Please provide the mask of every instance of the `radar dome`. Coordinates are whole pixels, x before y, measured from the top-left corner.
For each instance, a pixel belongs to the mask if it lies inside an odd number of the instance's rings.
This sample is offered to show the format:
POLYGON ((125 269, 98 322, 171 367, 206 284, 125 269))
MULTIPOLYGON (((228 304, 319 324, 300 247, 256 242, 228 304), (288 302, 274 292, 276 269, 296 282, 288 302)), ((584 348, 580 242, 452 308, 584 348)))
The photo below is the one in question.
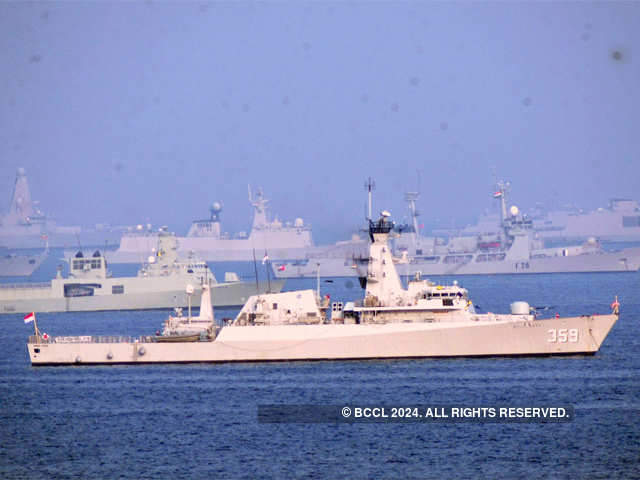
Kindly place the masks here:
POLYGON ((519 210, 517 206, 514 205, 510 207, 510 214, 513 216, 517 216, 519 212, 519 210))
POLYGON ((304 223, 302 218, 296 218, 294 221, 294 226, 299 228, 302 227, 303 227, 304 223))
POLYGON ((190 295, 194 293, 194 286, 191 284, 187 284, 186 288, 186 292, 189 296, 190 295))
POLYGON ((148 263, 151 264, 155 263, 155 257, 153 256, 149 256, 148 259, 148 263))
POLYGON ((220 203, 218 202, 214 202, 212 205, 211 209, 216 212, 220 212, 222 209, 222 207, 220 203))
POLYGON ((390 211, 384 210, 381 212, 381 216, 384 217, 390 217, 391 215, 390 211))

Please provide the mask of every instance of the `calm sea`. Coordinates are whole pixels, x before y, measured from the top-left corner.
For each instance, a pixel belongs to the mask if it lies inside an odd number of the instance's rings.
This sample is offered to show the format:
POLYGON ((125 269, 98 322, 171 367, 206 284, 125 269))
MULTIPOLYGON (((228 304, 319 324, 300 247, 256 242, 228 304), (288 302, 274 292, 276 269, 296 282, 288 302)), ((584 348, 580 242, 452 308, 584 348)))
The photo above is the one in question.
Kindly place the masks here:
MULTIPOLYGON (((33 327, 22 322, 22 315, 3 315, 0 324, 0 478, 341 478, 640 478, 640 273, 625 274, 573 274, 517 276, 477 276, 457 278, 484 311, 507 311, 512 300, 527 300, 531 305, 548 307, 547 316, 607 312, 615 293, 622 303, 621 317, 598 354, 592 357, 459 359, 372 361, 92 367, 30 367, 25 342, 33 327), (262 404, 367 405, 569 405, 575 407, 575 420, 569 423, 516 424, 430 423, 360 424, 262 424, 257 422, 257 407, 262 404)), ((155 332, 167 315, 167 311, 38 314, 39 329, 50 334, 147 334, 155 332)), ((356 279, 335 279, 321 282, 321 291, 343 301, 362 295, 356 279)), ((316 288, 314 280, 289 281, 285 289, 316 288)), ((234 315, 233 310, 215 312, 218 317, 234 315)))

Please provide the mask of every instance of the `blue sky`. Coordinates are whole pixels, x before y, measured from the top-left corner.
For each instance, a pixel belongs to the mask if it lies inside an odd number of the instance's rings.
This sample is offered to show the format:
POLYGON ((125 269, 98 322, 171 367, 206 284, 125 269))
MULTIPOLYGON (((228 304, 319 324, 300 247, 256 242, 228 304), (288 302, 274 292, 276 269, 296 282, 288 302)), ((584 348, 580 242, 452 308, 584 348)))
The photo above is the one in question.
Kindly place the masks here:
POLYGON ((417 189, 420 170, 420 209, 427 227, 435 221, 466 223, 491 206, 493 175, 512 181, 512 200, 525 210, 539 202, 548 205, 575 203, 589 210, 604 205, 612 197, 637 198, 640 175, 640 94, 640 3, 476 2, 259 2, 90 2, 38 3, 9 2, 0 4, 0 194, 0 209, 7 210, 17 166, 26 167, 33 197, 62 224, 89 224, 105 221, 118 225, 151 222, 185 233, 191 220, 205 216, 212 201, 223 203, 223 229, 233 232, 250 228, 247 183, 263 187, 274 212, 287 221, 300 216, 313 225, 317 240, 343 239, 362 222, 366 200, 363 183, 370 175, 376 182, 374 209, 387 208, 398 220, 407 213, 402 192, 417 189))

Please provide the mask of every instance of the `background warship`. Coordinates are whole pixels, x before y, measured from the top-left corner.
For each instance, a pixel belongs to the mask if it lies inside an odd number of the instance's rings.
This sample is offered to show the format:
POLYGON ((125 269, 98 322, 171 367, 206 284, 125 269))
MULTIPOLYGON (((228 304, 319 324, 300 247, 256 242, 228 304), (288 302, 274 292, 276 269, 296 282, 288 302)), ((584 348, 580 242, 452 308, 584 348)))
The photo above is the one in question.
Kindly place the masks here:
MULTIPOLYGON (((426 275, 471 274, 511 274, 636 271, 640 268, 640 247, 629 248, 618 251, 606 252, 595 238, 590 238, 583 244, 546 247, 536 231, 532 220, 524 215, 514 206, 507 208, 507 184, 501 182, 492 197, 500 201, 500 223, 489 233, 445 238, 421 236, 418 222, 418 213, 415 203, 418 197, 417 192, 408 192, 405 197, 409 205, 411 220, 409 224, 399 226, 393 240, 395 260, 402 275, 413 275, 419 272, 426 275)), ((360 276, 368 261, 363 244, 352 244, 351 251, 328 251, 324 254, 311 254, 302 259, 273 263, 274 275, 278 278, 300 278, 322 276, 333 277, 360 276)))
MULTIPOLYGON (((268 200, 259 188, 254 198, 249 187, 249 201, 254 210, 252 229, 248 236, 243 231, 233 238, 223 232, 220 224, 221 205, 217 202, 212 205, 209 219, 195 220, 192 224, 186 237, 179 237, 180 252, 184 254, 192 252, 205 261, 254 261, 256 251, 260 256, 266 251, 271 259, 297 258, 304 255, 313 245, 310 227, 304 224, 302 218, 296 218, 293 223, 283 224, 279 219, 269 220, 267 213, 268 200)), ((146 254, 157 242, 157 232, 144 232, 140 230, 136 232, 127 233, 121 237, 119 248, 110 256, 113 263, 139 263, 142 254, 146 254)))
MULTIPOLYGON (((545 211, 541 208, 534 209, 529 216, 532 222, 532 228, 537 237, 551 244, 575 242, 584 242, 591 238, 596 238, 601 242, 640 242, 640 206, 636 200, 615 198, 610 200, 608 206, 591 211, 584 211, 574 206, 568 206, 562 209, 545 211)), ((435 229, 434 233, 439 235, 456 236, 465 236, 484 235, 496 232, 496 228, 500 223, 500 213, 486 213, 481 215, 475 225, 470 225, 461 229, 435 229)), ((510 184, 499 184, 498 194, 502 191, 506 194, 505 186, 510 184)))
POLYGON ((186 307, 200 303, 200 289, 192 289, 203 283, 210 284, 213 306, 240 306, 252 295, 269 291, 279 292, 285 281, 275 280, 267 282, 241 282, 236 274, 230 273, 225 274, 225 282, 219 284, 205 262, 191 258, 181 261, 177 254, 177 240, 173 234, 163 231, 157 237, 157 250, 135 277, 113 277, 109 274, 105 257, 98 250, 91 257, 86 257, 80 252, 70 260, 70 278, 63 278, 58 270, 58 276, 47 283, 0 284, 0 313, 55 312, 148 309, 186 307))
POLYGON ((0 246, 0 277, 22 277, 30 276, 42 264, 49 254, 49 248, 47 244, 43 252, 36 254, 12 253, 6 248, 0 246))
POLYGON ((91 229, 75 226, 60 226, 38 207, 38 203, 32 200, 25 169, 18 168, 9 211, 4 215, 0 216, 0 246, 13 249, 42 248, 45 239, 51 248, 67 248, 76 245, 80 242, 86 246, 116 246, 125 228, 113 228, 103 224, 97 224, 91 229))

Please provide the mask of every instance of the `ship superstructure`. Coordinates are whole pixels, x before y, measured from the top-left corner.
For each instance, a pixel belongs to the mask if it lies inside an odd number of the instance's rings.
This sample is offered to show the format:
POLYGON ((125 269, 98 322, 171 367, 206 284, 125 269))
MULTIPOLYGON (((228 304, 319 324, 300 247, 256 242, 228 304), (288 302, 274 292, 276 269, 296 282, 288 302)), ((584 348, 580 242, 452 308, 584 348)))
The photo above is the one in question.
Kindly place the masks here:
MULTIPOLYGON (((549 244, 576 242, 585 242, 592 238, 602 242, 640 242, 640 205, 637 200, 621 198, 610 199, 607 207, 601 207, 591 211, 586 211, 574 205, 567 205, 559 209, 545 210, 539 205, 529 211, 529 217, 532 222, 532 228, 538 238, 549 244)), ((500 213, 487 212, 480 216, 475 225, 470 225, 460 229, 434 229, 434 233, 438 235, 457 236, 474 236, 491 234, 500 231, 500 213)), ((502 194, 504 199, 509 191, 501 188, 510 184, 499 181, 497 195, 502 194)))
MULTIPOLYGON (((221 225, 222 205, 217 202, 212 205, 209 219, 197 220, 193 222, 186 237, 178 237, 181 255, 191 252, 206 261, 252 261, 256 252, 261 256, 265 251, 272 260, 303 257, 306 252, 313 249, 311 229, 301 218, 296 218, 294 222, 283 224, 277 217, 272 220, 268 219, 267 208, 269 200, 265 198, 260 188, 254 196, 249 187, 249 200, 254 212, 252 227, 248 236, 244 231, 233 237, 223 232, 221 225)), ((157 232, 141 231, 124 234, 120 242, 120 246, 112 256, 112 263, 138 263, 141 254, 150 250, 157 241, 157 232)))

